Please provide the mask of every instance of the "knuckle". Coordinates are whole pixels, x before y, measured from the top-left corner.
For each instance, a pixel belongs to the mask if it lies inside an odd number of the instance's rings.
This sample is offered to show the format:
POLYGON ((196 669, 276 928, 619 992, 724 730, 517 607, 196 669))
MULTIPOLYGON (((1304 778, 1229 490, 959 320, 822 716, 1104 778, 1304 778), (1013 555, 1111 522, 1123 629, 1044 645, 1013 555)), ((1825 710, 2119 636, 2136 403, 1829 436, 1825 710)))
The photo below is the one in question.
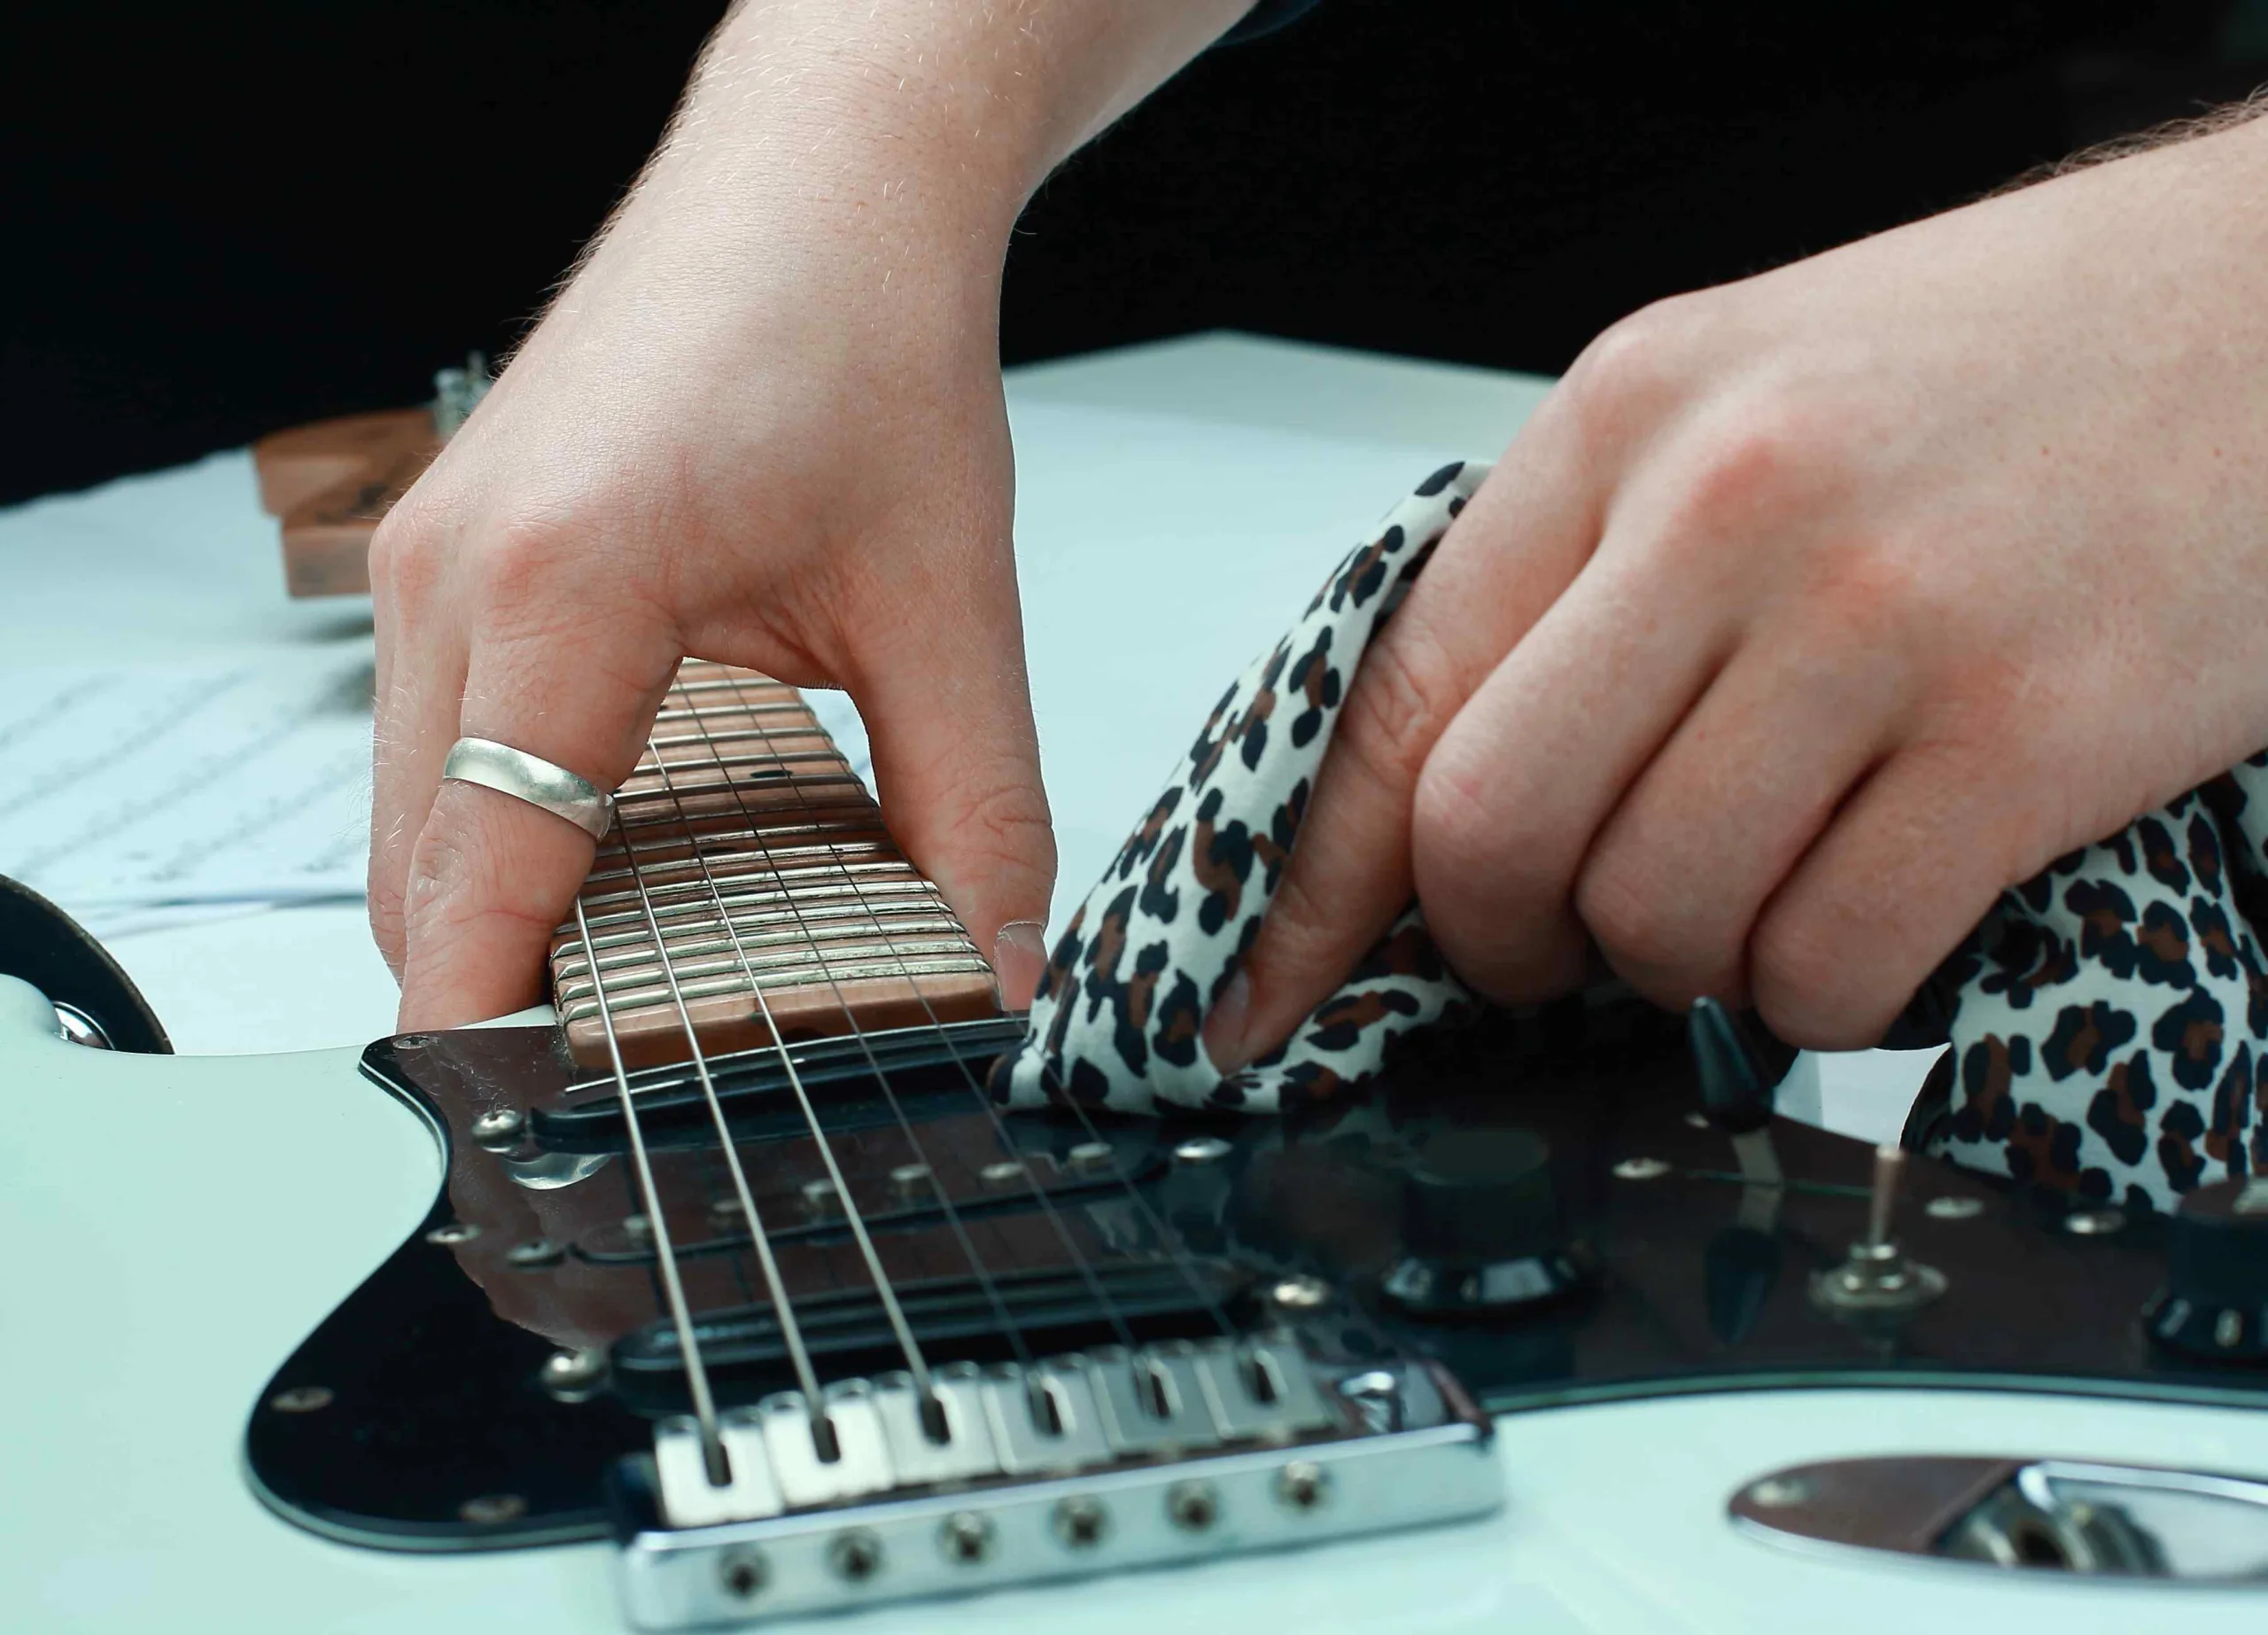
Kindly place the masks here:
POLYGON ((1416 784, 1433 745, 1459 700, 1453 680, 1416 644, 1394 641, 1389 635, 1364 654, 1331 750, 1332 756, 1352 763, 1355 774, 1370 782, 1407 790, 1416 784))
POLYGON ((1729 539, 1749 539, 1816 493, 1844 463, 1837 434, 1813 417, 1778 401, 1751 398, 1731 410, 1720 424, 1703 432, 1704 448, 1682 487, 1672 526, 1672 536, 1712 548, 1729 539))
POLYGON ((399 889, 379 880, 374 870, 368 891, 367 915, 376 945, 398 977, 402 965, 405 928, 403 895, 399 889))
POLYGON ((485 530, 473 556, 471 581, 474 596, 483 611, 493 617, 510 618, 541 600, 555 580, 566 549, 559 527, 548 518, 511 518, 485 530))
POLYGON ((961 803, 951 823, 938 832, 951 859, 948 869, 960 878, 939 884, 977 886, 979 881, 967 876, 981 876, 985 897, 1025 905, 1044 904, 1052 887, 1057 860, 1056 842, 1045 795, 1036 784, 1021 779, 995 784, 961 803))
POLYGON ((447 532, 438 518, 437 510, 414 489, 391 509, 374 532, 369 549, 369 577, 375 592, 382 597, 413 605, 429 601, 436 591, 447 558, 447 532))
POLYGON ((1627 426, 1634 417, 1645 415, 1678 387, 1684 375, 1683 358, 1707 308, 1705 295, 1679 295, 1655 301, 1612 323, 1588 344, 1567 371, 1556 395, 1589 432, 1610 433, 1627 426))
POLYGON ((1359 951, 1344 950, 1345 916, 1331 906, 1296 865, 1288 870, 1267 908, 1260 939, 1245 968, 1254 983, 1257 1007, 1264 1010, 1278 1008, 1289 996, 1317 997, 1351 964, 1359 951))
POLYGON ((1790 1042, 1812 1047, 1845 1048, 1871 1039, 1852 1032, 1850 997, 1844 991, 1852 963, 1840 943, 1814 912, 1769 914, 1751 937, 1749 950, 1751 977, 1757 1007, 1776 1032, 1790 1042))
POLYGON ((1612 864, 1587 868, 1576 883, 1575 913, 1618 971, 1628 979, 1659 978, 1680 973, 1694 962, 1695 937, 1664 894, 1651 889, 1637 872, 1612 864))
POLYGON ((1517 828, 1495 811, 1480 791, 1472 771, 1438 755, 1428 761, 1418 781, 1412 806, 1412 845, 1421 876, 1452 880, 1487 879, 1510 887, 1511 861, 1523 854, 1517 828))

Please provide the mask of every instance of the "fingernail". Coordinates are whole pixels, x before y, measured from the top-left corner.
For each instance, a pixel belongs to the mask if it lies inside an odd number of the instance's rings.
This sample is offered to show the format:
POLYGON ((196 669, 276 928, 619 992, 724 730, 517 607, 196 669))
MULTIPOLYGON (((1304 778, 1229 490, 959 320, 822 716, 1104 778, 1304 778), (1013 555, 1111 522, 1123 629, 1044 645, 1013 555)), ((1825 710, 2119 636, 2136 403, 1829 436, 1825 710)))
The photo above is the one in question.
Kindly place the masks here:
POLYGON ((1037 921, 1017 921, 1003 926, 996 937, 992 962, 1005 1007, 1014 1011, 1029 1008, 1045 969, 1046 958, 1043 925, 1037 921))
POLYGON ((1245 1065, 1245 1033, 1250 1003, 1250 982, 1245 971, 1239 969, 1216 1001, 1202 1027, 1201 1037, 1208 1057, 1216 1071, 1224 1076, 1245 1065))

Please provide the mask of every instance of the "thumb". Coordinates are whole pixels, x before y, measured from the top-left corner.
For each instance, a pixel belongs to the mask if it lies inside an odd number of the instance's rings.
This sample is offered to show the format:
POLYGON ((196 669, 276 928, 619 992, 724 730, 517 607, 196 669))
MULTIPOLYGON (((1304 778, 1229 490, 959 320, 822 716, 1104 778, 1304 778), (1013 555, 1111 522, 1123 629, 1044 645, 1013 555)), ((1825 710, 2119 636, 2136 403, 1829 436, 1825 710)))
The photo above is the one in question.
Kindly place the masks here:
POLYGON ((868 656, 852 695, 867 726, 883 819, 914 865, 936 884, 980 948, 990 952, 1008 1008, 1028 1007, 1045 964, 1043 932, 1056 870, 1055 842, 1040 769, 1012 567, 971 607, 933 606, 900 624, 885 650, 868 656))

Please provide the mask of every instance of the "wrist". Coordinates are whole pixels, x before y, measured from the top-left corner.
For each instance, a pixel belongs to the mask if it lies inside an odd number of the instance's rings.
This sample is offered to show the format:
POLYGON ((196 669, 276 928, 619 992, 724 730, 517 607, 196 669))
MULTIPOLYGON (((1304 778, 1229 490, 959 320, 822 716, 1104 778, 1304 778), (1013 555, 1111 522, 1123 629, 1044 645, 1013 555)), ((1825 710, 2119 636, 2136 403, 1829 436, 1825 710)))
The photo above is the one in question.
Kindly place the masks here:
POLYGON ((936 4, 934 0, 779 0, 738 7, 719 27, 703 53, 683 106, 625 215, 649 200, 703 216, 712 231, 758 218, 766 237, 802 226, 831 232, 850 222, 912 237, 926 253, 967 253, 998 262, 1021 207, 1054 166, 1169 75, 1240 14, 1249 0, 1064 0, 1039 8, 936 4))

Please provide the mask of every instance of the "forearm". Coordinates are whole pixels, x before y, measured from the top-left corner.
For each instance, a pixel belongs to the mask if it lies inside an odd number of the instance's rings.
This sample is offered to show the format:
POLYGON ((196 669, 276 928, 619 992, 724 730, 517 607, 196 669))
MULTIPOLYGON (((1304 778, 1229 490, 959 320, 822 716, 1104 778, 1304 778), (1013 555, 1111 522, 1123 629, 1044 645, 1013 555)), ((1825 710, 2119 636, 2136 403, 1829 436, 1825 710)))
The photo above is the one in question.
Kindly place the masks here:
POLYGON ((1251 0, 758 0, 731 12, 706 48, 671 131, 611 230, 674 227, 771 251, 814 233, 857 233, 928 253, 959 247, 997 267, 1016 216, 1045 175, 1230 27, 1251 0))

